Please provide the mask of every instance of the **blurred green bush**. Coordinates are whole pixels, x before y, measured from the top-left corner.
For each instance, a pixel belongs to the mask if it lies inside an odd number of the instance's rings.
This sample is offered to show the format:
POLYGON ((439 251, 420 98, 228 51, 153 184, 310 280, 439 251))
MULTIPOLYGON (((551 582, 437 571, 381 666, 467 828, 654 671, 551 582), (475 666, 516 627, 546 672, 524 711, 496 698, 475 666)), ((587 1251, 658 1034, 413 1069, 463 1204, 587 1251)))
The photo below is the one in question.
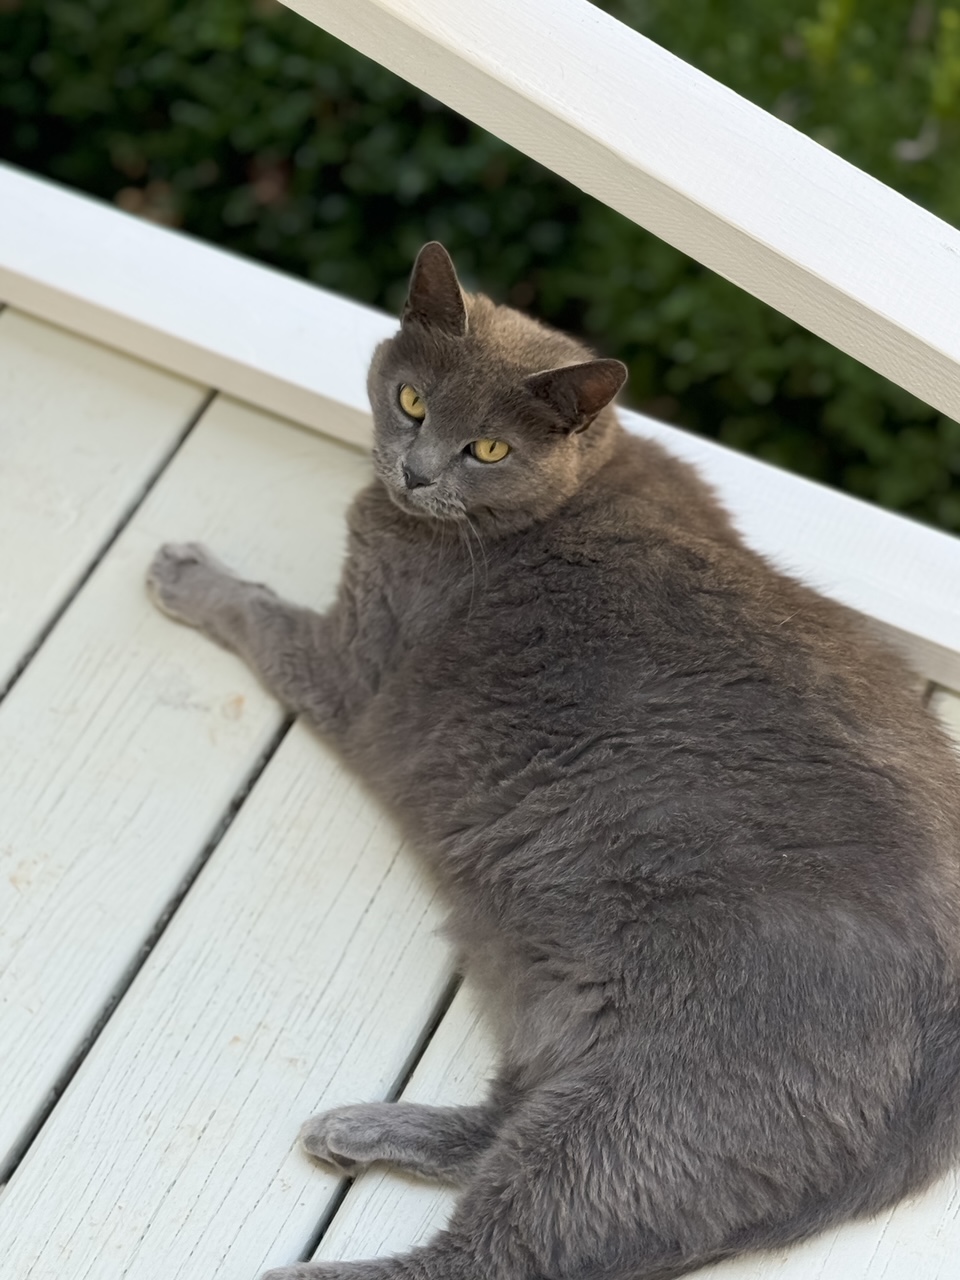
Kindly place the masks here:
MULTIPOLYGON (((0 154, 3 158, 362 300, 397 310, 413 255, 425 238, 440 238, 452 251, 465 280, 578 333, 631 366, 631 403, 741 449, 947 528, 960 530, 960 424, 947 419, 270 0, 0 0, 0 154)), ((603 8, 946 219, 960 226, 960 0, 938 5, 926 0, 607 0, 603 8)))

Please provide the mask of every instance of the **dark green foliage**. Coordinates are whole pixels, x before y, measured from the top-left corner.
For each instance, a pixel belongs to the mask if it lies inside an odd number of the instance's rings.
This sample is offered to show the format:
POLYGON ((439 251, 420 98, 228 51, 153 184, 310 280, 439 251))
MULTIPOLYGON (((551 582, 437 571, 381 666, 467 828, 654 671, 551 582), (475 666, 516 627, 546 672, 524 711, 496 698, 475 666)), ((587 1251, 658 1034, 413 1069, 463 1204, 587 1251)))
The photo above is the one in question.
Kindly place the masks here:
MULTIPOLYGON (((425 238, 439 238, 451 249, 465 280, 576 332, 631 365, 631 402, 765 458, 951 529, 960 529, 960 427, 271 1, 267 0, 0 0, 0 156, 364 301, 397 310, 413 255, 425 238)), ((908 0, 608 0, 607 10, 956 225, 960 225, 960 5, 908 0)))

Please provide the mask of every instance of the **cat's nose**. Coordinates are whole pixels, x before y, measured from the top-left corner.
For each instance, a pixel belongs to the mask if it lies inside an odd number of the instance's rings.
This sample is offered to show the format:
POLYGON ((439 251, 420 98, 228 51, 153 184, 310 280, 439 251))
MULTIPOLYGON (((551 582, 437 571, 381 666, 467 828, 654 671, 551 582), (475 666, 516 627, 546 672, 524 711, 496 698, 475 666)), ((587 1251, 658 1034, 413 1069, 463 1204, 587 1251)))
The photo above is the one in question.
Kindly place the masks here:
POLYGON ((405 482, 408 489, 413 489, 431 484, 432 482, 429 478, 422 475, 403 464, 402 470, 405 482))

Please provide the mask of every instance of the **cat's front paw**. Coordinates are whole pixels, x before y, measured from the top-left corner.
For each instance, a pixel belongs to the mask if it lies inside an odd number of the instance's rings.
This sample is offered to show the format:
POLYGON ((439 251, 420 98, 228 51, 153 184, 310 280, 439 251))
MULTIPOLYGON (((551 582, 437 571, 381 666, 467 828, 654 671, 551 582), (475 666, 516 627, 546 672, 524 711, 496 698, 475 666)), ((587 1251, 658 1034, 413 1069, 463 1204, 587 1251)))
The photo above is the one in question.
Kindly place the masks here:
POLYGON ((354 1177, 381 1155, 384 1135, 381 1115, 383 1104, 362 1104, 334 1109, 312 1117, 303 1124, 300 1131, 300 1144, 308 1154, 346 1176, 354 1177))
POLYGON ((199 543, 169 543, 163 545, 155 555, 147 574, 146 583, 148 592, 158 608, 172 618, 192 626, 203 627, 208 621, 212 603, 224 583, 237 582, 235 576, 199 543))

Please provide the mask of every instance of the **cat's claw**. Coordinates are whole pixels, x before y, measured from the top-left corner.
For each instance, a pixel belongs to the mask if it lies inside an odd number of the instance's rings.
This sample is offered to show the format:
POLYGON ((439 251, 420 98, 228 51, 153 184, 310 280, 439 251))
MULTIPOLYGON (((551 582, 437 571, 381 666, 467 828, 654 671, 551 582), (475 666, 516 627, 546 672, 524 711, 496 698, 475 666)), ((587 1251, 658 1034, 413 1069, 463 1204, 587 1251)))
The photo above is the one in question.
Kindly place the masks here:
POLYGON ((190 543, 166 543, 156 552, 147 574, 146 583, 149 595, 160 610, 177 621, 193 626, 202 626, 208 611, 211 591, 226 580, 234 579, 235 575, 200 544, 190 543))

